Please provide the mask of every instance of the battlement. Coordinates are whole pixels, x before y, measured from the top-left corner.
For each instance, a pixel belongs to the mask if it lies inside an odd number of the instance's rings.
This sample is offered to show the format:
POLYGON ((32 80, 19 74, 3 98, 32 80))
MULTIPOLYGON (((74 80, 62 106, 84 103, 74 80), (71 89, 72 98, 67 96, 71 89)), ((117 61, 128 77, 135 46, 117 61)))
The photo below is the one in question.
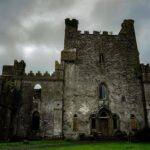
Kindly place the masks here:
POLYGON ((47 71, 44 73, 42 73, 39 71, 35 73, 34 74, 31 70, 29 73, 25 74, 24 73, 24 78, 27 80, 62 80, 63 78, 63 76, 60 77, 57 71, 56 71, 51 74, 50 75, 47 71))
POLYGON ((50 77, 50 74, 46 71, 45 73, 41 73, 39 70, 37 73, 33 73, 31 70, 28 74, 25 74, 26 77, 50 77))
POLYGON ((25 64, 24 60, 19 61, 15 60, 14 61, 14 68, 17 69, 25 69, 26 64, 25 64))
POLYGON ((12 65, 4 65, 2 71, 2 75, 5 76, 12 76, 14 73, 14 66, 12 65))
POLYGON ((113 35, 113 32, 111 31, 107 32, 109 31, 93 31, 91 34, 90 31, 84 30, 86 31, 81 31, 79 30, 77 31, 78 35, 92 35, 96 36, 99 35, 97 36, 101 35, 99 36, 108 35, 113 35))
POLYGON ((79 24, 78 20, 74 19, 66 18, 65 21, 65 25, 68 26, 72 27, 77 29, 78 27, 78 22, 79 24))
POLYGON ((20 61, 14 60, 14 65, 4 65, 3 68, 2 75, 5 76, 14 76, 12 75, 20 76, 24 75, 25 71, 25 67, 26 65, 24 61, 22 60, 20 61))
POLYGON ((144 83, 145 82, 150 82, 150 64, 145 64, 147 65, 141 64, 142 78, 144 83))
POLYGON ((55 72, 54 72, 51 74, 50 75, 47 71, 44 73, 42 73, 39 71, 35 73, 34 74, 31 70, 29 73, 25 73, 25 67, 26 65, 24 61, 22 60, 20 61, 14 60, 14 65, 4 65, 3 67, 2 76, 4 77, 11 76, 19 79, 20 77, 23 78, 27 79, 28 80, 38 80, 36 79, 43 80, 63 80, 63 73, 64 65, 62 62, 60 65, 58 61, 55 62, 55 72))
POLYGON ((135 40, 134 22, 134 20, 130 19, 125 19, 121 25, 121 29, 119 33, 120 34, 115 35, 114 36, 112 31, 108 32, 109 31, 93 31, 93 33, 91 33, 88 31, 82 31, 78 30, 78 27, 79 21, 75 19, 70 20, 72 19, 67 18, 66 20, 65 18, 65 38, 64 49, 68 49, 75 48, 75 46, 71 46, 74 41, 76 40, 80 40, 83 36, 92 37, 97 38, 98 36, 102 37, 102 38, 106 36, 111 37, 118 36, 118 38, 126 38, 127 40, 131 39, 129 40, 135 40))
MULTIPOLYGON (((83 34, 87 35, 89 34, 92 35, 112 35, 112 32, 104 31, 103 32, 99 31, 93 31, 93 33, 91 34, 90 33, 89 31, 82 31, 78 30, 77 31, 78 27, 79 21, 75 19, 66 18, 65 21, 66 29, 68 32, 73 31, 71 32, 77 33, 77 35, 83 34), (73 28, 77 30, 71 30, 73 29, 73 28), (66 27, 71 27, 69 28, 66 27)), ((134 20, 130 19, 125 19, 121 25, 121 29, 119 33, 120 34, 124 34, 128 33, 132 31, 134 31, 134 20)))
POLYGON ((120 34, 127 34, 131 36, 131 37, 134 36, 135 36, 134 25, 134 20, 130 19, 125 19, 121 25, 122 28, 121 29, 119 33, 120 34))

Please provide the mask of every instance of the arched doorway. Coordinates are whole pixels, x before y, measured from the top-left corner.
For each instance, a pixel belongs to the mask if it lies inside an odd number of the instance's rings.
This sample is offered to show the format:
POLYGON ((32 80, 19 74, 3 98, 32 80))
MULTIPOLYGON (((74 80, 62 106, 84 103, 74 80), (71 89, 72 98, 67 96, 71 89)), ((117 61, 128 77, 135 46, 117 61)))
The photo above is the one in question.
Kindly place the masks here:
POLYGON ((105 110, 101 110, 103 111, 100 111, 98 118, 99 130, 98 128, 99 132, 101 132, 102 136, 109 136, 110 134, 110 117, 109 113, 105 110))
POLYGON ((32 130, 39 130, 40 124, 40 115, 38 111, 35 111, 32 116, 32 130))

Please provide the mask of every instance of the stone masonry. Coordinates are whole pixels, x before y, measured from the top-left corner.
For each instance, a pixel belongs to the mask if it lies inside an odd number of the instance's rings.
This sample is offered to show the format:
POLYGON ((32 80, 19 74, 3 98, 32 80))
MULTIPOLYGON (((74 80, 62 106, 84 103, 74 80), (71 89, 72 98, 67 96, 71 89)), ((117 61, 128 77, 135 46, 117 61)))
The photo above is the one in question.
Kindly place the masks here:
POLYGON ((50 75, 46 72, 43 74, 39 72, 35 74, 32 71, 27 74, 25 72, 26 65, 24 61, 14 61, 14 65, 4 65, 2 73, 0 77, 0 130, 0 140, 17 139, 27 138, 31 139, 42 138, 77 138, 82 134, 89 136, 96 134, 106 137, 115 136, 115 132, 120 131, 129 134, 129 132, 135 133, 137 131, 146 127, 150 127, 150 66, 142 64, 140 66, 139 55, 134 28, 134 20, 124 20, 121 26, 121 29, 118 35, 113 35, 105 31, 101 33, 97 31, 93 31, 93 35, 86 31, 83 33, 78 30, 78 20, 74 19, 71 20, 67 18, 65 21, 65 30, 64 49, 61 53, 61 62, 55 62, 55 72, 50 75))

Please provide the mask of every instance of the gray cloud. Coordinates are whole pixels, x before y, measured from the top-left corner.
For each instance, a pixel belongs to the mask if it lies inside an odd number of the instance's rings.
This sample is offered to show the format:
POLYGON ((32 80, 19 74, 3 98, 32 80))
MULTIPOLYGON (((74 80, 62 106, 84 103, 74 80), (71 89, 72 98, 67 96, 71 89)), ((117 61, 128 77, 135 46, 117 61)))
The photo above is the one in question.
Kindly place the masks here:
POLYGON ((79 28, 82 30, 105 30, 112 31, 116 34, 119 32, 121 23, 125 18, 133 18, 135 21, 135 26, 137 37, 138 45, 140 52, 141 62, 148 63, 150 62, 149 58, 150 54, 149 48, 150 46, 148 39, 150 33, 149 28, 150 22, 149 15, 150 5, 150 1, 146 0, 103 0, 54 0, 0 0, 0 21, 1 19, 0 28, 0 70, 4 64, 12 64, 14 59, 24 59, 27 64, 27 73, 30 69, 34 71, 40 70, 43 72, 47 70, 51 72, 54 70, 54 61, 60 59, 60 52, 63 48, 64 34, 64 19, 67 17, 76 18, 80 21, 79 28))

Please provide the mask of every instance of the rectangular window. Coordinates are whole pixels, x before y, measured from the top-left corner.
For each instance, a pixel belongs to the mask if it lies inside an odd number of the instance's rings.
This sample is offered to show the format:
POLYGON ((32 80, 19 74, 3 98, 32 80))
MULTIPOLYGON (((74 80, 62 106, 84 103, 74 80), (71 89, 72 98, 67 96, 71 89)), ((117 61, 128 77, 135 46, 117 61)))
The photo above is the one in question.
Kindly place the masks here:
POLYGON ((103 64, 104 62, 104 55, 102 54, 99 55, 99 60, 100 64, 103 64))
POLYGON ((73 131, 78 131, 78 119, 76 113, 73 118, 73 131))
POLYGON ((137 128, 137 123, 136 118, 132 113, 131 118, 131 128, 132 130, 136 130, 137 128))
POLYGON ((94 129, 96 129, 96 119, 94 118, 92 118, 91 122, 92 120, 92 123, 91 128, 94 129))

